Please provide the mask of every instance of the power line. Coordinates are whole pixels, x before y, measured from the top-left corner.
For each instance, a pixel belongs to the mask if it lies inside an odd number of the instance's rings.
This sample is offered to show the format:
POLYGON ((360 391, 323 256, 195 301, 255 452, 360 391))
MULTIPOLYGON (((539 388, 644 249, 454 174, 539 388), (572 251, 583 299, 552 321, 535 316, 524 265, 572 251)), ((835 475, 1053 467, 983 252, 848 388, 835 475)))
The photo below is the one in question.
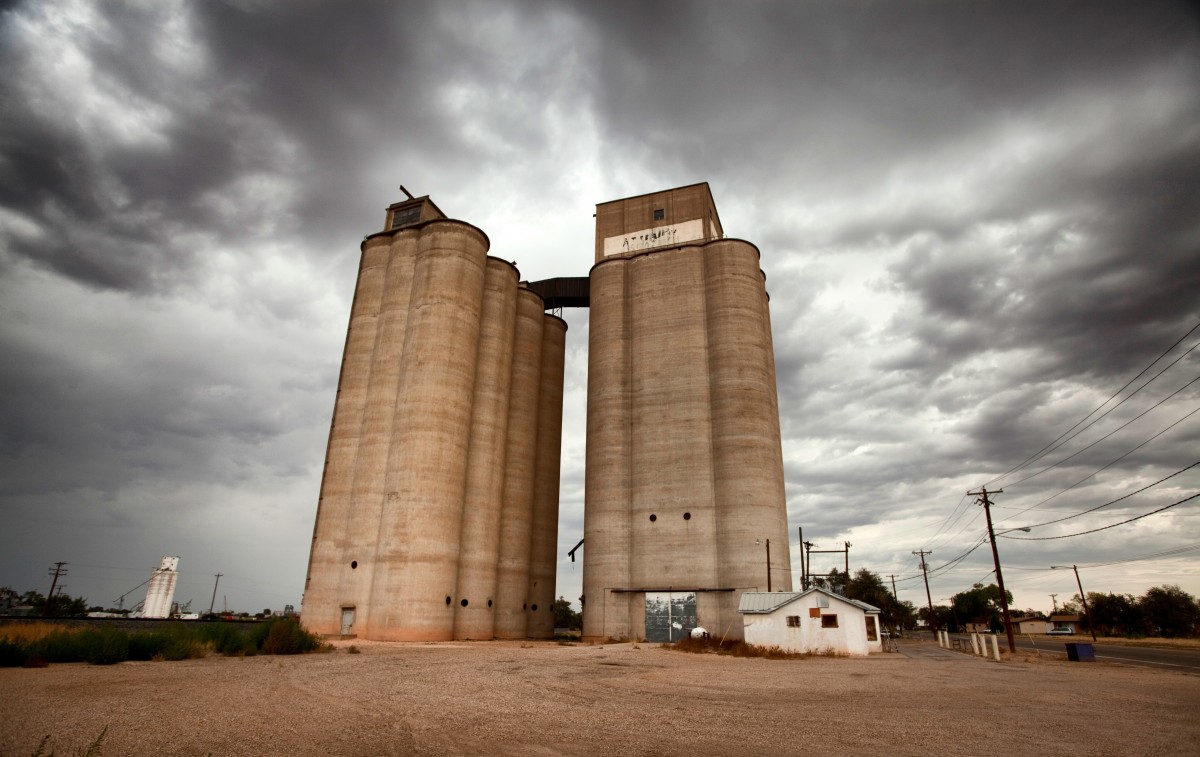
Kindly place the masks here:
MULTIPOLYGON (((1086 568, 1098 568, 1169 557, 1193 551, 1200 550, 1200 543, 1174 548, 1154 553, 1116 560, 1087 564, 1080 564, 1079 567, 1086 568)), ((1015 570, 1037 572, 1049 572, 1051 568, 1042 566, 1038 567, 1025 567, 1009 566, 1009 569, 1015 570)))
MULTIPOLYGON (((1200 460, 1155 482, 1110 501, 1092 508, 1053 520, 1028 526, 1028 528, 1034 528, 1061 522, 1085 515, 1109 506, 1154 487, 1190 469, 1200 465, 1200 460)), ((1020 538, 1014 537, 1004 536, 1004 538, 1020 538)), ((1031 508, 1025 508, 1024 512, 1031 508)))
POLYGON ((1110 431, 1086 446, 1048 466, 1034 473, 1008 485, 1010 487, 1018 485, 1046 472, 1079 455, 1132 424, 1173 397, 1200 380, 1200 375, 1162 399, 1122 425, 1110 431))
POLYGON ((1161 436, 1188 418, 1200 411, 1199 406, 1162 430, 1134 447, 1110 462, 1099 468, 1073 484, 1017 513, 1019 514, 1038 507, 1083 483, 1097 474, 1111 467, 1142 447, 1161 436))
POLYGON ((1200 497, 1200 492, 1197 493, 1171 504, 1158 509, 1130 519, 1098 528, 1076 533, 1056 536, 1044 537, 1024 537, 1008 536, 1004 538, 1020 540, 1048 540, 1061 539, 1093 533, 1136 521, 1141 519, 1164 511, 1185 503, 1193 499, 1200 497))
POLYGON ((985 483, 985 485, 991 484, 1017 471, 1039 458, 1060 440, 1073 431, 1120 394, 1193 333, 1200 328, 1200 321, 1186 333, 1112 395, 1073 426, 1054 440, 1014 467, 985 483))

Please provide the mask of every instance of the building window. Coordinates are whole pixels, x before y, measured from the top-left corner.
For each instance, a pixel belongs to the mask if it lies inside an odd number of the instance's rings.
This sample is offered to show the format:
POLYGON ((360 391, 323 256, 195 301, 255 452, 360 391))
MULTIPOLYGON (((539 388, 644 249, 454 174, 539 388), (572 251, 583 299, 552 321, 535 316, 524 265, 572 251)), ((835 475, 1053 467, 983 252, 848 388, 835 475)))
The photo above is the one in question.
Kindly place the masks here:
POLYGON ((665 220, 665 209, 655 209, 653 212, 653 220, 665 220))
POLYGON ((415 224, 420 220, 421 205, 414 205, 412 206, 398 209, 393 212, 391 229, 396 229, 405 226, 415 224))
POLYGON ((822 628, 838 628, 838 616, 835 614, 822 614, 821 618, 822 624, 822 628))
POLYGON ((873 615, 866 618, 866 626, 867 640, 873 642, 878 640, 878 635, 877 630, 876 619, 873 615))
POLYGON ((800 616, 786 616, 786 625, 789 627, 801 627, 800 616))

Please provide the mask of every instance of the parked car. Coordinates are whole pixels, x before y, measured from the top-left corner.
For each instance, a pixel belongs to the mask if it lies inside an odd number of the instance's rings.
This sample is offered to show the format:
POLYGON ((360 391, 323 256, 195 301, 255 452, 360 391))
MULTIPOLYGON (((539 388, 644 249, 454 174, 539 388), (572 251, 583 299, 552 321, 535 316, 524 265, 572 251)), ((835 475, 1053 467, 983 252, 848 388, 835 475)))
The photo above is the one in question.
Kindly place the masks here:
POLYGON ((1069 628, 1053 628, 1046 632, 1048 636, 1049 635, 1073 635, 1074 631, 1069 628))

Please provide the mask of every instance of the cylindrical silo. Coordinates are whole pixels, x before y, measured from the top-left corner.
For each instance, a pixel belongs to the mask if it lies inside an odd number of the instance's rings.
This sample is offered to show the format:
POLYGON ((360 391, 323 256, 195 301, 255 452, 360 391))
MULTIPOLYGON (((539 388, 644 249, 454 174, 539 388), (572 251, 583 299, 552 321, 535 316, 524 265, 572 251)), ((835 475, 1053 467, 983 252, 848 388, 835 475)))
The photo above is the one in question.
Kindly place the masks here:
POLYGON ((672 587, 711 587, 717 584, 709 378, 704 247, 687 246, 632 258, 629 297, 631 311, 632 417, 632 447, 636 459, 632 472, 631 580, 635 586, 663 590, 672 587))
POLYGON ((630 324, 628 302, 629 260, 615 259, 597 264, 590 273, 590 292, 585 507, 585 535, 583 570, 583 636, 595 640, 629 635, 630 593, 617 590, 630 588, 631 473, 633 462, 631 443, 631 415, 630 324))
POLYGON ((412 290, 411 281, 420 244, 421 229, 404 229, 391 237, 384 290, 378 316, 369 382, 352 488, 353 516, 347 528, 347 546, 338 570, 340 576, 339 603, 342 607, 355 607, 355 626, 368 628, 371 608, 369 602, 376 557, 378 532, 391 445, 397 394, 412 290))
POLYGON ((535 476, 544 307, 542 299, 530 290, 521 287, 518 298, 509 411, 508 436, 497 576, 494 635, 504 639, 525 638, 527 633, 528 593, 531 528, 535 476))
POLYGON ((384 640, 447 640, 453 636, 453 597, 456 587, 466 466, 488 242, 486 236, 474 227, 458 221, 436 221, 423 225, 413 274, 412 295, 406 331, 374 575, 367 636, 384 640))
POLYGON ((529 604, 527 635, 532 638, 552 638, 554 634, 554 619, 553 608, 557 562, 559 498, 565 346, 567 323, 560 318, 545 314, 544 319, 541 358, 534 497, 532 514, 528 600, 529 604))
MULTIPOLYGON (((768 569, 765 542, 771 538, 771 583, 774 590, 791 590, 791 581, 783 474, 768 310, 765 303, 765 289, 755 246, 740 240, 725 240, 711 245, 706 260, 714 467, 719 524, 720 582, 729 588, 767 590, 768 569)), ((741 591, 729 595, 734 608, 741 591)))
POLYGON ((487 263, 481 318, 466 486, 464 502, 457 586, 454 598, 454 639, 490 639, 493 635, 494 604, 507 445, 508 415, 519 273, 510 263, 490 257, 487 263))
POLYGON ((333 634, 340 631, 340 600, 337 595, 339 582, 337 567, 343 562, 348 529, 353 520, 351 492, 375 340, 377 316, 383 293, 389 246, 387 238, 372 238, 364 242, 349 323, 328 443, 302 608, 306 625, 315 632, 333 634))

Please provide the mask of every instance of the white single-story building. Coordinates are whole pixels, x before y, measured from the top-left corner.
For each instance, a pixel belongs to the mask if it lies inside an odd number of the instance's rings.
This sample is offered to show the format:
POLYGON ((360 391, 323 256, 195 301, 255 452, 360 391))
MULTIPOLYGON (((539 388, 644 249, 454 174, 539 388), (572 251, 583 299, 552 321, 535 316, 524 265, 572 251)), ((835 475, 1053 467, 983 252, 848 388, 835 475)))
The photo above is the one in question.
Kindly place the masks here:
POLYGON ((738 606, 743 618, 745 642, 756 646, 777 647, 790 652, 862 656, 882 652, 881 631, 878 608, 856 600, 852 600, 821 588, 814 587, 801 592, 744 592, 738 606))

